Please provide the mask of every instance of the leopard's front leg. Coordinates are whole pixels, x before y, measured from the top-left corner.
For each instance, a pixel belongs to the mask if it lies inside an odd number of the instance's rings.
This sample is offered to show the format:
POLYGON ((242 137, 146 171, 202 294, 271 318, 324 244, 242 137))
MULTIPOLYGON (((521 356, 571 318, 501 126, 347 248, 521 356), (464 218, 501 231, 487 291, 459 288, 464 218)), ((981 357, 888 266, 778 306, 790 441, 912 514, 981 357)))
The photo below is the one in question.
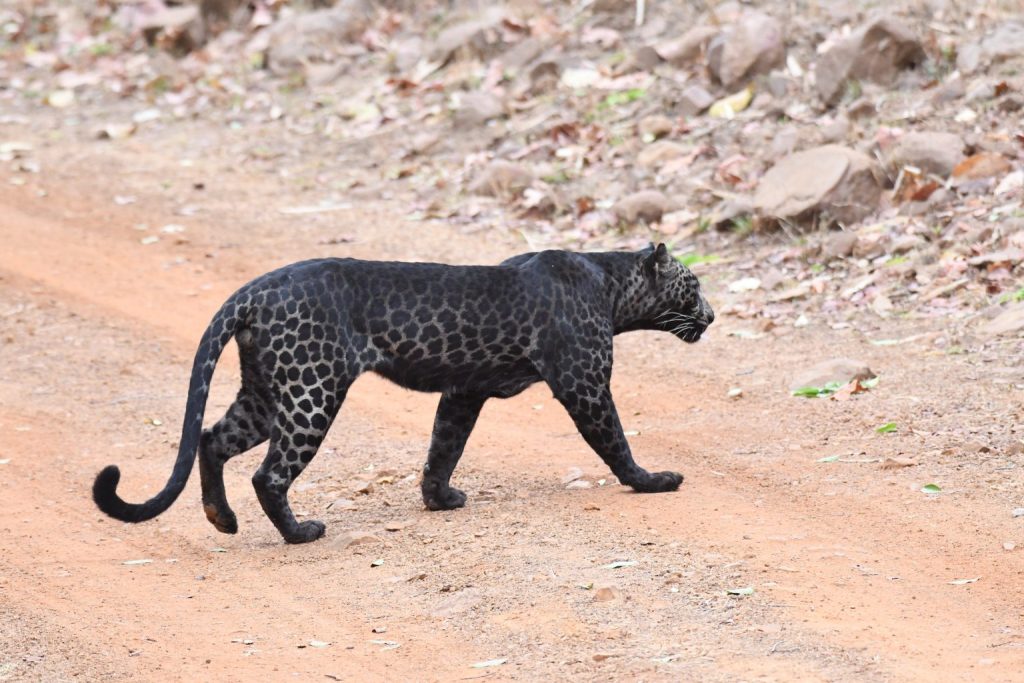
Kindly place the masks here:
POLYGON ((537 362, 538 369, 557 399, 567 410, 584 439, 608 466, 620 482, 644 493, 676 491, 683 480, 683 474, 669 471, 653 473, 639 466, 634 460, 610 392, 611 356, 610 347, 606 353, 596 353, 591 356, 590 366, 582 371, 573 367, 572 358, 553 363, 550 357, 537 362), (600 383, 592 381, 596 376, 600 383))
POLYGON ((683 474, 669 471, 652 473, 637 465, 633 458, 629 445, 623 432, 609 388, 599 388, 596 397, 576 391, 566 392, 555 397, 565 406, 584 439, 609 467, 622 484, 631 486, 635 491, 647 493, 672 491, 677 490, 683 480, 683 474))
POLYGON ((429 510, 448 510, 463 507, 466 501, 465 493, 450 486, 450 478, 462 454, 467 441, 486 399, 475 395, 446 394, 441 397, 435 418, 434 427, 427 462, 424 467, 421 488, 424 503, 429 510))

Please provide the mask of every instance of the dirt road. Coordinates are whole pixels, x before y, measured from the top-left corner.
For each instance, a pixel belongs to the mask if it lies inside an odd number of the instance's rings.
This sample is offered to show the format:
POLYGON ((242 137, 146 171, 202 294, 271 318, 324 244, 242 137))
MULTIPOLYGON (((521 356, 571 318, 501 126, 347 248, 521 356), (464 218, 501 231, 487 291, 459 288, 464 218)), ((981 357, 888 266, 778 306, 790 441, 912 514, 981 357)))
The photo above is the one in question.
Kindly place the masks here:
MULTIPOLYGON (((335 212, 329 220, 305 222, 222 201, 180 233, 157 231, 168 208, 147 194, 128 207, 114 207, 106 181, 88 174, 89 159, 76 159, 45 188, 3 186, 0 198, 0 680, 441 680, 1021 680, 1024 663, 1024 554, 1024 523, 1010 512, 1024 504, 1024 486, 1009 429, 1020 422, 1020 391, 998 381, 998 368, 980 358, 937 353, 920 321, 878 323, 878 330, 808 328, 759 340, 727 335, 744 321, 722 318, 698 346, 643 332, 619 338, 613 389, 640 464, 680 470, 688 477, 678 494, 636 495, 615 484, 543 386, 487 406, 454 479, 470 496, 466 509, 435 514, 423 510, 417 484, 437 397, 413 394, 370 376, 357 382, 321 453, 292 490, 294 509, 328 523, 327 538, 307 546, 286 546, 260 510, 248 480, 262 455, 239 456, 229 467, 226 484, 241 527, 238 536, 220 535, 204 520, 195 479, 171 510, 154 522, 131 527, 102 517, 88 497, 93 476, 105 464, 122 467, 122 496, 139 501, 161 488, 173 462, 193 346, 222 299, 248 278, 295 258, 333 254, 493 263, 516 247, 439 224, 411 227, 385 208, 335 212), (792 398, 785 389, 790 372, 816 359, 847 355, 863 358, 883 377, 878 389, 844 402, 792 398), (911 458, 917 466, 885 471, 877 462, 888 455, 911 458), (577 466, 589 488, 566 488, 563 478, 577 466), (872 346, 867 339, 925 336, 898 346, 872 346), (900 425, 896 434, 877 434, 874 427, 890 420, 900 425), (349 546, 352 530, 373 534, 349 546), (730 387, 742 387, 741 399, 726 398, 730 387), (934 481, 942 495, 920 492, 934 481)), ((207 421, 224 410, 234 391, 238 365, 229 352, 219 371, 207 421)), ((232 181, 255 196, 268 185, 239 176, 232 181)))

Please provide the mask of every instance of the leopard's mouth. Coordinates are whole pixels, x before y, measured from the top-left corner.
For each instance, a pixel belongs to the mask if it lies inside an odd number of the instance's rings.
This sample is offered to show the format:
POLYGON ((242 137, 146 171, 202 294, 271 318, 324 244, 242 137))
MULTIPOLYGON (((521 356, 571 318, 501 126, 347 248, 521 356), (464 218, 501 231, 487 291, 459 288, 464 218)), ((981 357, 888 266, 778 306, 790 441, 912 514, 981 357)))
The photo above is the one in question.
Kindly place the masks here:
POLYGON ((684 342, 692 344, 700 340, 708 325, 696 324, 685 330, 679 332, 676 336, 683 340, 684 342))

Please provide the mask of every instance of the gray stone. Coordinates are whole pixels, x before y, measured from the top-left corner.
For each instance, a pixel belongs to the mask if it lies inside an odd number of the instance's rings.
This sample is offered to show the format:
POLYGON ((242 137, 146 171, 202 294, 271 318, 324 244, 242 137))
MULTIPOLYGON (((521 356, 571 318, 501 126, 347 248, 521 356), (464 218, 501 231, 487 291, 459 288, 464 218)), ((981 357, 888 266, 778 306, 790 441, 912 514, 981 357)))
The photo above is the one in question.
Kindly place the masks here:
POLYGON ((457 107, 454 113, 453 122, 457 128, 470 128, 482 125, 491 120, 500 117, 505 113, 503 103, 499 97, 489 92, 469 92, 459 94, 457 107))
POLYGON ((720 29, 708 26, 698 26, 690 29, 681 36, 667 40, 655 46, 655 50, 662 59, 677 67, 683 67, 698 59, 704 51, 711 40, 720 33, 720 29))
POLYGON ((531 171, 516 163, 498 159, 490 162, 475 181, 470 185, 470 191, 475 194, 499 197, 505 197, 519 194, 533 182, 533 175, 531 171))
POLYGON ((821 362, 799 373, 794 379, 790 386, 793 391, 806 387, 821 387, 834 382, 845 384, 855 379, 860 380, 872 379, 877 375, 864 363, 857 360, 846 358, 837 358, 821 362))
POLYGON ((915 66, 924 61, 926 55, 920 42, 910 29, 894 17, 884 16, 868 22, 846 39, 841 41, 819 58, 815 68, 815 86, 819 96, 824 103, 830 105, 834 104, 843 96, 848 79, 860 79, 884 85, 892 85, 902 70, 915 66))
POLYGON ((369 545, 381 542, 381 539, 373 533, 366 531, 350 531, 331 539, 331 546, 339 548, 345 548, 362 545, 369 545))
POLYGON ((759 11, 750 11, 741 15, 736 23, 728 28, 711 41, 708 48, 708 67, 713 76, 727 88, 732 89, 751 76, 769 73, 774 68, 782 65, 785 61, 784 31, 780 22, 772 17, 759 11))
POLYGON ((848 231, 841 231, 829 235, 822 246, 822 256, 827 260, 832 260, 838 258, 845 258, 851 256, 857 242, 857 237, 856 233, 848 231))
POLYGON ((336 50, 357 40, 369 25, 369 10, 365 0, 342 0, 337 6, 327 9, 300 13, 277 22, 269 28, 268 43, 266 54, 267 66, 276 74, 282 76, 305 71, 309 62, 329 62, 333 60, 336 50))
POLYGON ((689 116, 694 116, 700 114, 711 106, 715 100, 713 96, 705 89, 698 85, 692 85, 685 88, 680 96, 680 109, 683 114, 689 116))
POLYGON ((888 167, 895 175, 904 165, 916 167, 927 173, 934 174, 944 178, 948 177, 956 166, 964 160, 964 141, 954 133, 926 131, 908 132, 900 138, 888 153, 886 161, 888 167))
POLYGON ((669 161, 683 156, 689 152, 689 148, 679 143, 663 140, 659 140, 647 146, 641 150, 637 157, 637 164, 642 167, 649 168, 659 168, 669 161))
POLYGON ((638 123, 638 131, 643 138, 657 139, 668 135, 674 129, 674 123, 672 119, 663 115, 658 114, 645 117, 638 123))
POLYGON ((478 16, 446 27, 438 34, 430 53, 430 59, 439 63, 463 55, 480 58, 496 52, 502 47, 488 42, 488 34, 499 26, 506 17, 506 10, 502 7, 496 6, 490 8, 478 16))
POLYGON ((873 161, 862 153, 837 145, 828 145, 790 154, 772 167, 761 180, 754 197, 755 208, 763 216, 777 220, 798 221, 804 218, 823 214, 842 223, 854 223, 877 209, 881 188, 873 161))
POLYGON ((996 336, 1017 334, 1024 330, 1024 301, 1010 306, 997 316, 982 326, 982 332, 987 335, 996 336))
POLYGON ((979 41, 965 45, 958 51, 957 66, 960 71, 966 73, 971 73, 984 66, 1001 62, 1019 55, 1024 55, 1024 22, 1016 21, 998 22, 994 29, 986 35, 979 41))
POLYGON ((612 208, 613 213, 621 220, 630 223, 642 222, 651 223, 660 221, 662 215, 671 209, 671 204, 667 197, 659 191, 653 190, 645 190, 627 196, 619 200, 612 208))

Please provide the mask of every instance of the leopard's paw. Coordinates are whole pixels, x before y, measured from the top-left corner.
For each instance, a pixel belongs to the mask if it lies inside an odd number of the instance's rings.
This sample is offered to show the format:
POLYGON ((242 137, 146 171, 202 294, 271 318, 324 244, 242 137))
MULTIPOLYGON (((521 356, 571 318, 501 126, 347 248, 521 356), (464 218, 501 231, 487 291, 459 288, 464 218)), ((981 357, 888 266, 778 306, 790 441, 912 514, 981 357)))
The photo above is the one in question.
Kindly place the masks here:
POLYGON ((466 494, 461 490, 447 486, 442 487, 438 486, 423 486, 423 499, 427 508, 432 511, 458 509, 464 506, 466 502, 467 498, 466 494))
POLYGON ((284 540, 290 544, 296 544, 312 542, 324 535, 326 526, 323 522, 316 520, 308 520, 298 524, 292 532, 284 536, 284 540))
POLYGON ((638 492, 647 493, 654 493, 674 491, 678 489, 684 479, 683 475, 679 473, 669 471, 649 473, 648 476, 630 485, 638 492))

